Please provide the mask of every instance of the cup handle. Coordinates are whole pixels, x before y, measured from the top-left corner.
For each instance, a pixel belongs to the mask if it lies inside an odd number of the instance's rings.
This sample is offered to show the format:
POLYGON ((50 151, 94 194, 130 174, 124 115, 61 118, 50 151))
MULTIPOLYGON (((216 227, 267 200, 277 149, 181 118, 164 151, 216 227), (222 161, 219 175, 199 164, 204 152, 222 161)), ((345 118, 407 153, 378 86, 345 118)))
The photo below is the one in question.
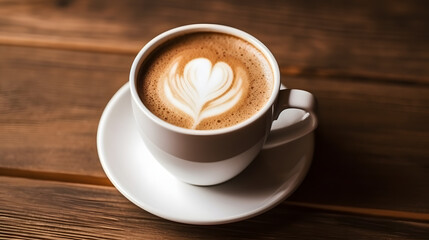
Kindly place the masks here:
POLYGON ((274 108, 274 120, 273 125, 266 141, 262 149, 267 149, 275 147, 300 138, 313 131, 317 126, 317 118, 315 114, 316 108, 316 100, 312 93, 303 90, 293 89, 284 89, 279 91, 277 103, 274 108), (299 111, 299 113, 292 114, 295 119, 282 119, 281 114, 285 109, 299 109, 305 112, 299 111))

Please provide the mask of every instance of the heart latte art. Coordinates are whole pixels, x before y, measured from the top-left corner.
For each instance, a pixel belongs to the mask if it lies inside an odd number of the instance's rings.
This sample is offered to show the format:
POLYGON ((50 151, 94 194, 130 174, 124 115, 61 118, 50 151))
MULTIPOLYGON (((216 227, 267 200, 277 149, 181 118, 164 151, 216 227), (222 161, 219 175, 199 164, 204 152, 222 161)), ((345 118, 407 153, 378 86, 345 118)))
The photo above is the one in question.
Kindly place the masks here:
POLYGON ((170 103, 185 113, 192 117, 193 121, 192 130, 204 119, 225 113, 239 103, 243 95, 244 87, 243 76, 245 73, 242 69, 238 68, 234 71, 226 62, 218 62, 214 64, 209 60, 205 58, 197 58, 187 62, 182 75, 178 71, 179 60, 174 63, 168 75, 165 80, 164 85, 165 94, 170 103))
POLYGON ((183 128, 201 130, 220 129, 238 124, 255 115, 267 102, 271 95, 273 88, 273 73, 269 63, 262 52, 249 42, 231 35, 211 32, 197 32, 175 37, 162 44, 149 54, 141 66, 137 83, 138 93, 143 103, 151 113, 163 121, 183 128))

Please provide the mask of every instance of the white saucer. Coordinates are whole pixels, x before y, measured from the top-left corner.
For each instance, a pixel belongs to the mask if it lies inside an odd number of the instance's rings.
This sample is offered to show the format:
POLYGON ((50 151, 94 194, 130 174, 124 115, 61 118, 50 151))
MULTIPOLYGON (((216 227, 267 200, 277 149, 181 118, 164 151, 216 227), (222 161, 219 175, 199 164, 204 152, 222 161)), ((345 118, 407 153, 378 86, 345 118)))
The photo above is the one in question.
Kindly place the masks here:
POLYGON ((136 129, 135 121, 132 113, 129 87, 128 82, 116 93, 107 105, 100 120, 97 136, 97 147, 101 163, 106 174, 115 187, 129 200, 146 211, 163 218, 182 223, 205 225, 229 223, 249 218, 267 211, 287 198, 299 185, 304 178, 310 166, 313 153, 314 139, 313 132, 299 139, 280 146, 264 150, 240 175, 225 183, 208 187, 202 187, 191 185, 181 182, 164 170, 147 150, 136 129))

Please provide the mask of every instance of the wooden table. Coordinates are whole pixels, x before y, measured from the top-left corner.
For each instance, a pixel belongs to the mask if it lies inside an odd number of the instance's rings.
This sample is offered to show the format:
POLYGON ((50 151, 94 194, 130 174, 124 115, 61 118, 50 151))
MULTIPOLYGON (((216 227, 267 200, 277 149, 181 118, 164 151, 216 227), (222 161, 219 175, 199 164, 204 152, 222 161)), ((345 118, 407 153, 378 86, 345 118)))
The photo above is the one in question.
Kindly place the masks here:
POLYGON ((0 5, 0 238, 93 239, 223 239, 227 238, 246 239, 252 238, 273 239, 295 238, 310 239, 343 238, 360 239, 429 239, 429 5, 427 1, 213 1, 163 1, 32 0, 2 1, 0 5), (240 28, 257 37, 271 49, 281 66, 282 80, 290 87, 312 91, 318 97, 320 124, 316 132, 316 144, 313 164, 304 182, 292 196, 275 208, 262 215, 241 222, 216 226, 197 226, 175 223, 156 217, 132 204, 113 187, 101 168, 96 147, 96 130, 104 107, 115 92, 127 81, 131 62, 141 47, 154 36, 176 26, 202 22, 220 23, 240 28))

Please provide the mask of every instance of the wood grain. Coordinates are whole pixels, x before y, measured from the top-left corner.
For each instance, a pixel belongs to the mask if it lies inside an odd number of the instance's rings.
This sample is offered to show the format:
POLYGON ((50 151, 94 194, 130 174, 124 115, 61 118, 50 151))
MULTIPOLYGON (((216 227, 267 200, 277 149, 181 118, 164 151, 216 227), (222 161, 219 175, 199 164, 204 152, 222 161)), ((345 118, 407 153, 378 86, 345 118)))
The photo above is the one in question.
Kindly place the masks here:
POLYGON ((428 1, 405 1, 384 0, 378 1, 246 1, 205 1, 187 0, 178 2, 171 0, 150 1, 48 0, 0 0, 0 239, 60 239, 247 239, 251 238, 274 239, 298 238, 311 239, 339 238, 376 239, 425 239, 429 234, 429 124, 429 26, 428 1), (202 22, 226 24, 245 30, 260 39, 272 50, 280 66, 283 81, 288 87, 309 90, 318 98, 320 124, 316 132, 316 146, 313 163, 307 178, 291 198, 267 213, 243 222, 218 226, 191 226, 165 221, 134 206, 112 187, 101 168, 96 151, 96 132, 101 113, 111 97, 128 79, 129 68, 135 55, 144 44, 162 31, 185 24, 202 22))
POLYGON ((202 1, 189 0, 177 2, 172 0, 150 1, 116 1, 78 0, 74 1, 60 0, 44 0, 38 1, 22 0, 20 1, 0 1, 0 44, 21 45, 89 51, 102 51, 134 55, 145 43, 158 34, 168 29, 185 24, 206 22, 230 25, 245 30, 262 40, 273 52, 281 66, 316 69, 374 75, 393 77, 392 82, 399 77, 403 79, 422 78, 428 82, 429 40, 429 16, 427 12, 428 2, 415 0, 407 2, 388 0, 374 2, 369 0, 361 1, 268 1, 247 1, 245 5, 241 0, 227 1, 202 1))
POLYGON ((315 239, 337 238, 342 239, 351 237, 362 239, 420 239, 425 237, 429 229, 428 223, 367 217, 363 216, 340 214, 328 211, 310 211, 304 208, 282 205, 260 216, 241 222, 231 224, 215 226, 197 226, 180 224, 163 220, 140 209, 121 196, 114 188, 75 184, 70 184, 46 181, 28 180, 17 178, 0 177, 0 233, 0 237, 19 239, 31 238, 56 239, 167 239, 278 239, 296 238, 315 239))

